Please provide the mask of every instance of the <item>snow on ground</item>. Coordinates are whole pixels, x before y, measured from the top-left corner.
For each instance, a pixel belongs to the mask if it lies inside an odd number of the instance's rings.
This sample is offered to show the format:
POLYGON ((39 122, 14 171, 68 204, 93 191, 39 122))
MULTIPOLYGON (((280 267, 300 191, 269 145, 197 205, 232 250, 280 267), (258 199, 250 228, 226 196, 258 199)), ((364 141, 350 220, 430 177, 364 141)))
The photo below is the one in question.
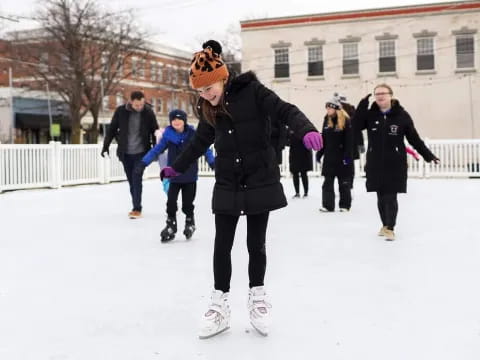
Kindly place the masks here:
MULTIPOLYGON (((203 178, 199 181, 196 205, 197 231, 191 241, 185 241, 182 234, 170 244, 160 244, 159 233, 164 224, 165 196, 157 179, 144 182, 144 218, 129 221, 130 201, 126 183, 0 193, 0 360, 32 360, 265 359, 350 359, 380 360, 447 359, 478 360, 480 356, 480 293, 478 282, 480 271, 480 236, 478 232, 480 193, 480 180, 409 180, 409 194, 399 196, 399 214, 395 242, 387 242, 377 236, 380 225, 376 207, 376 196, 365 192, 364 179, 356 180, 352 212, 320 213, 321 178, 311 178, 311 197, 289 201, 289 206, 271 214, 267 240, 268 262, 266 284, 273 306, 273 327, 267 339, 260 336, 249 326, 246 305, 248 286, 245 220, 240 221, 233 252, 233 274, 231 290, 232 323, 229 331, 209 340, 198 340, 197 333, 200 316, 205 311, 212 284, 212 255, 214 224, 210 209, 212 178, 203 178)), ((288 196, 293 195, 291 180, 286 178, 284 185, 288 196)), ((182 213, 178 219, 182 232, 184 218, 182 213)))

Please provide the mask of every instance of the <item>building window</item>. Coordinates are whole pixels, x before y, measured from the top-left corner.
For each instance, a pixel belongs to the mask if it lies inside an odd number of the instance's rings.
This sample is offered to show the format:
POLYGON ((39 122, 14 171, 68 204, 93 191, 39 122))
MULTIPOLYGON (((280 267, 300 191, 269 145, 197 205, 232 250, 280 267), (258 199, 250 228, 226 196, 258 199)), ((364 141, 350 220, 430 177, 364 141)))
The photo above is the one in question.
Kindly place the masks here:
POLYGON ((140 59, 138 63, 138 76, 141 78, 145 78, 145 61, 142 59, 140 59))
POLYGON ((434 38, 422 38, 417 40, 417 71, 426 70, 434 70, 435 66, 434 59, 434 38))
POLYGON ((165 71, 164 76, 165 83, 170 83, 172 78, 171 75, 171 71, 172 71, 171 67, 166 67, 165 71))
POLYGON ((116 96, 116 105, 117 107, 123 105, 124 101, 123 98, 123 94, 121 93, 117 93, 116 96))
POLYGON ((107 111, 109 108, 109 96, 104 96, 102 100, 102 109, 103 111, 107 111))
POLYGON ((359 70, 358 47, 358 43, 343 43, 343 75, 359 74, 359 70))
POLYGON ((177 84, 178 82, 178 69, 174 69, 176 68, 172 69, 172 76, 171 80, 173 84, 177 84))
POLYGON ((132 58, 131 61, 131 75, 132 77, 136 77, 137 75, 137 60, 136 58, 132 58))
POLYGON ((379 42, 379 73, 390 72, 395 72, 396 70, 395 44, 395 40, 383 40, 379 42))
POLYGON ((161 114, 163 113, 163 109, 162 107, 163 103, 161 98, 157 98, 156 101, 156 112, 161 114))
POLYGON ((308 50, 308 76, 323 76, 324 74, 323 61, 323 54, 322 47, 320 46, 317 46, 313 47, 309 47, 308 50))
POLYGON ((274 75, 275 78, 289 78, 289 53, 288 48, 281 48, 277 49, 274 49, 275 64, 274 75))
POLYGON ((157 65, 155 62, 151 62, 150 65, 150 80, 152 81, 156 81, 157 65))
POLYGON ((456 37, 456 55, 457 69, 471 68, 475 68, 474 61, 474 37, 471 35, 460 35, 456 37))
POLYGON ((156 73, 156 81, 158 82, 162 82, 163 80, 163 66, 161 64, 157 64, 156 73))

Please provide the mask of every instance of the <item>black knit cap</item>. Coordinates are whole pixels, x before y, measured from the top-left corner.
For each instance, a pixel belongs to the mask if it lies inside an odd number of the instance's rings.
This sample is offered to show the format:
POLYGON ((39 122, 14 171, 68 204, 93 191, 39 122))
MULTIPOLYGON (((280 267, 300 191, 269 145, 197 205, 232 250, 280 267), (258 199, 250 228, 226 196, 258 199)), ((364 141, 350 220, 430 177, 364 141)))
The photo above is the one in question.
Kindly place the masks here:
POLYGON ((182 110, 178 109, 173 109, 175 110, 170 111, 169 115, 169 119, 170 123, 175 119, 179 119, 184 121, 186 125, 187 121, 187 113, 182 110))

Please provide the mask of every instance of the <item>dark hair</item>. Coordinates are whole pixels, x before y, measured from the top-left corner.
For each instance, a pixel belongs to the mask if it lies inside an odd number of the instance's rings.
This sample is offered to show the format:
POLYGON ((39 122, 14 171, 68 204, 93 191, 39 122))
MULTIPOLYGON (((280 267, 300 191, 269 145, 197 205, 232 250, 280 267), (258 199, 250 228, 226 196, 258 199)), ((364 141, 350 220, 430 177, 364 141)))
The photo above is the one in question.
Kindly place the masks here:
POLYGON ((144 92, 138 91, 133 91, 130 96, 131 101, 136 100, 141 100, 145 97, 143 93, 144 92))

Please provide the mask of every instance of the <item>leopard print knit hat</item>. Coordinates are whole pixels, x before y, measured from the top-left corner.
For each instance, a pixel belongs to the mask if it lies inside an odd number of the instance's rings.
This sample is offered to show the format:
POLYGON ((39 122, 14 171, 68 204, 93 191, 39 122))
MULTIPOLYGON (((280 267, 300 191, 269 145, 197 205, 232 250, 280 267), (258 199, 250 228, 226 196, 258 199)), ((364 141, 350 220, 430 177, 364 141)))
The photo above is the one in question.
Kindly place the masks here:
POLYGON ((221 56, 222 48, 218 42, 214 40, 209 40, 202 45, 203 50, 195 53, 191 63, 189 77, 192 88, 197 88, 207 86, 219 81, 228 79, 229 74, 228 69, 221 56))

